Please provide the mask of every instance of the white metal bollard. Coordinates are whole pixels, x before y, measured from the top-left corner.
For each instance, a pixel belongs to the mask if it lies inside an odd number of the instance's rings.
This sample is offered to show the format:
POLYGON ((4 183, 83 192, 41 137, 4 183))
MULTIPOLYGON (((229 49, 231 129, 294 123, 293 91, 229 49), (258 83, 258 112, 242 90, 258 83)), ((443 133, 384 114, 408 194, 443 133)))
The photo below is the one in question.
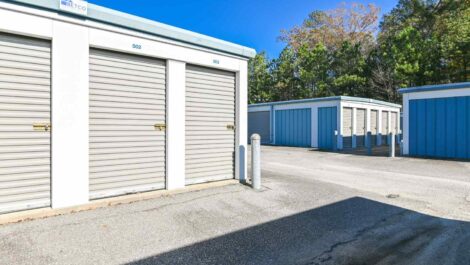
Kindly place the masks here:
POLYGON ((257 134, 253 134, 251 137, 251 146, 252 150, 251 161, 251 172, 252 184, 252 188, 256 190, 260 190, 261 188, 261 176, 260 155, 260 143, 261 137, 257 134))
POLYGON ((395 136, 393 132, 392 131, 389 135, 389 157, 393 158, 394 156, 395 158, 395 136))

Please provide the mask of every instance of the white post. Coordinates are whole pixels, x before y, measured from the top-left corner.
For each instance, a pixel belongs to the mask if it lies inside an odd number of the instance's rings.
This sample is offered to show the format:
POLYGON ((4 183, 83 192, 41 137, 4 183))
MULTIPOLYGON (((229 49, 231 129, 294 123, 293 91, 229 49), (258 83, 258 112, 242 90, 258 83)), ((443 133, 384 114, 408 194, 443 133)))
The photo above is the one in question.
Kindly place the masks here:
POLYGON ((261 188, 261 177, 260 156, 260 143, 261 137, 257 134, 253 134, 251 137, 251 146, 252 150, 251 163, 251 171, 252 185, 253 189, 258 190, 262 189, 261 188))
POLYGON ((389 138, 389 157, 393 158, 394 156, 395 158, 395 138, 393 130, 391 133, 390 131, 389 138))

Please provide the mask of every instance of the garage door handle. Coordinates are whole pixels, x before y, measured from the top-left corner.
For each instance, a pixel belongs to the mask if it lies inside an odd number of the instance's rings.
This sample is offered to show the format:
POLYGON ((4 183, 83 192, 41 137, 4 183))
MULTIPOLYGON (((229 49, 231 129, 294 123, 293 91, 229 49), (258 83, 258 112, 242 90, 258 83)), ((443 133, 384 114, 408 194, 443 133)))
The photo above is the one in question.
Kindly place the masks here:
POLYGON ((156 130, 162 131, 166 129, 166 125, 164 124, 155 124, 154 127, 156 130))
POLYGON ((228 125, 226 126, 227 130, 235 130, 235 126, 233 125, 228 125))
POLYGON ((51 131, 51 127, 50 123, 34 123, 33 126, 34 131, 51 131))

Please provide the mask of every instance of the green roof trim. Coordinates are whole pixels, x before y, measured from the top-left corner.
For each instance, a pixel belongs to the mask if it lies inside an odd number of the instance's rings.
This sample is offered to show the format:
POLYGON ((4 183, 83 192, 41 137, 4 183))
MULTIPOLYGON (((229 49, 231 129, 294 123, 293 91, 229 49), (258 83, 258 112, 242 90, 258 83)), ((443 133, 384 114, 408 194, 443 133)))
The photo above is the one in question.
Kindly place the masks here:
POLYGON ((218 39, 208 36, 168 25, 118 11, 88 3, 88 14, 84 16, 72 14, 59 9, 59 4, 60 0, 0 0, 2 2, 12 3, 56 12, 92 20, 120 27, 169 39, 197 46, 246 58, 252 58, 257 54, 254 49, 218 39))
POLYGON ((313 98, 296 100, 286 101, 281 101, 264 103, 252 104, 248 106, 251 107, 269 106, 280 105, 295 104, 304 103, 311 103, 329 101, 345 101, 363 103, 367 103, 385 106, 392 107, 401 108, 401 105, 383 101, 373 99, 356 97, 344 96, 335 96, 331 97, 313 98))

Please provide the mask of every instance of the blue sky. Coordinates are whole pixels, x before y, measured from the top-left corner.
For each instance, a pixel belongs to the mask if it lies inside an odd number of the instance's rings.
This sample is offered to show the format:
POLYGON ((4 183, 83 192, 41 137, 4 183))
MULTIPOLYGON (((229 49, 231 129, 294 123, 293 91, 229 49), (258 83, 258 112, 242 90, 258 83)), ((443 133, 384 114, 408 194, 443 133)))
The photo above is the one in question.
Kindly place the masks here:
MULTIPOLYGON (((266 51, 271 58, 276 57, 285 45, 277 40, 281 29, 288 29, 301 23, 312 10, 325 10, 335 8, 342 2, 351 2, 342 0, 237 0, 173 0, 169 1, 147 0, 89 0, 89 2, 171 25, 254 48, 258 51, 266 51)), ((382 13, 390 11, 396 4, 397 0, 357 0, 353 2, 368 3, 373 3, 381 8, 382 13)))

